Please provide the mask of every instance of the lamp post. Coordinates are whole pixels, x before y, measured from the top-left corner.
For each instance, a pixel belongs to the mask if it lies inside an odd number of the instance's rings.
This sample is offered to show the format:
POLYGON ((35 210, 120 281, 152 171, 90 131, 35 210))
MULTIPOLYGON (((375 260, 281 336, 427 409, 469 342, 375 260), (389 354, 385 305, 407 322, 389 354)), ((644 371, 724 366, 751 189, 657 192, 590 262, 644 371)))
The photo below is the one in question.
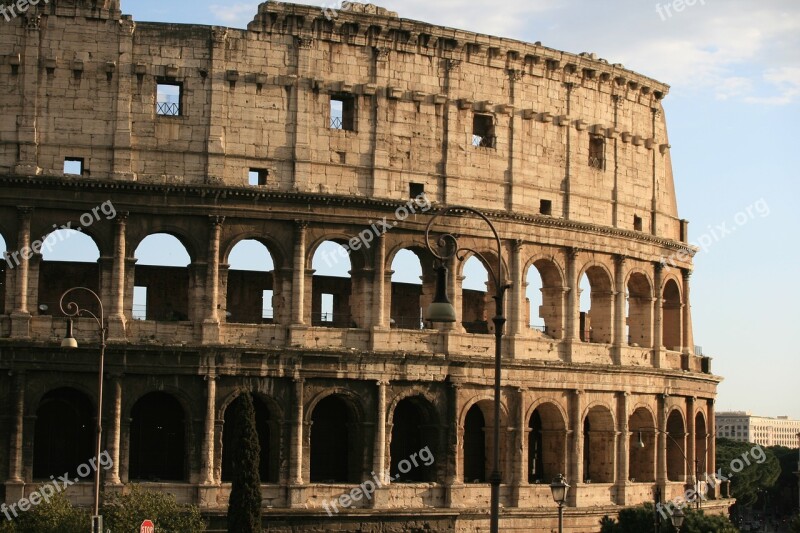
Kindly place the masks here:
POLYGON ((570 487, 561 473, 553 481, 550 486, 553 498, 558 505, 558 532, 563 533, 563 506, 566 500, 567 492, 570 487))
MULTIPOLYGON (((104 311, 101 299, 94 291, 85 287, 74 287, 63 293, 59 303, 62 313, 68 317, 66 334, 61 343, 62 348, 76 349, 79 345, 73 335, 73 317, 89 316, 97 323, 100 334, 100 350, 98 380, 98 391, 96 425, 96 436, 95 459, 99 460, 102 450, 102 420, 104 361, 107 331, 104 320, 104 311), (82 307, 74 300, 65 300, 69 294, 77 291, 86 292, 95 299, 99 307, 98 315, 82 307)), ((98 466, 95 470, 94 487, 94 502, 92 522, 92 533, 102 533, 103 527, 99 509, 100 505, 100 490, 101 470, 98 466)))
POLYGON ((680 507, 677 507, 670 517, 671 522, 675 529, 676 533, 680 533, 680 530, 683 524, 685 517, 684 513, 680 507))
MULTIPOLYGON (((638 438, 637 447, 641 449, 645 447, 642 437, 642 431, 647 430, 652 430, 663 434, 673 442, 678 448, 684 460, 686 466, 691 470, 692 466, 682 449, 680 443, 672 437, 669 433, 654 427, 641 427, 637 429, 638 433, 638 438)), ((697 509, 701 509, 701 498, 699 496, 700 487, 699 472, 699 461, 695 456, 694 463, 694 470, 692 474, 692 480, 691 484, 694 488, 696 492, 695 502, 697 509)))
POLYGON ((466 257, 460 252, 470 252, 479 257, 487 268, 495 290, 496 313, 492 320, 495 327, 494 411, 492 471, 490 477, 491 488, 490 533, 499 533, 499 496, 502 477, 500 471, 499 451, 500 429, 501 371, 502 334, 506 319, 504 315, 504 294, 508 286, 504 281, 501 241, 495 227, 486 215, 472 208, 461 206, 451 206, 444 208, 434 215, 426 227, 425 235, 427 248, 438 261, 436 296, 433 302, 427 309, 426 320, 433 322, 451 323, 456 321, 456 312, 446 295, 447 275, 446 262, 454 257, 461 261, 466 257), (497 250, 497 263, 496 270, 488 267, 489 263, 483 255, 472 249, 459 247, 457 237, 449 233, 439 236, 436 249, 431 245, 430 232, 434 223, 438 218, 457 211, 474 214, 486 222, 492 231, 497 250))

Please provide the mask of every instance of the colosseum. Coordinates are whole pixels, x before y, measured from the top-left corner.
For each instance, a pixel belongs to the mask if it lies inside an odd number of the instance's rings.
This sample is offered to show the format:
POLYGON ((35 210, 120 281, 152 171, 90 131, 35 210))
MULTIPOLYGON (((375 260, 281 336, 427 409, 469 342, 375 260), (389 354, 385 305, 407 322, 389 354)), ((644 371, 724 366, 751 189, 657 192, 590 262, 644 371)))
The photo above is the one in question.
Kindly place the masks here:
MULTIPOLYGON (((495 430, 499 428, 501 531, 550 532, 558 520, 549 482, 562 473, 571 485, 563 515, 568 532, 598 531, 600 517, 655 498, 673 499, 703 472, 714 472, 714 404, 719 378, 694 344, 690 308, 692 257, 687 221, 679 219, 663 107, 669 86, 587 53, 566 53, 543 46, 417 22, 373 5, 352 4, 338 11, 269 1, 261 4, 246 29, 133 21, 115 0, 50 0, 0 23, 0 233, 4 246, 0 298, 0 476, 5 503, 15 502, 49 479, 93 458, 97 404, 102 404, 103 447, 114 461, 104 475, 105 493, 139 483, 198 505, 213 523, 223 523, 230 488, 231 404, 244 390, 255 398, 265 523, 271 531, 487 531, 495 430), (464 288, 465 265, 476 260, 505 289, 500 416, 494 416, 494 286, 464 288), (442 288, 456 309, 455 323, 433 323, 424 314, 437 288, 436 237, 450 233, 466 251, 445 261, 450 274, 442 288), (60 296, 74 286, 97 292, 105 314, 87 291, 71 293, 85 313, 73 322, 78 349, 62 348, 68 321, 60 296), (437 218, 426 241, 426 224, 452 205, 479 210, 497 230, 499 245, 486 221, 461 208, 437 218), (341 498, 368 479, 385 480, 366 498, 341 498), (98 352, 105 339, 104 400, 98 401, 98 352), (259 267, 235 265, 241 250, 260 251, 259 267), (347 277, 324 273, 324 263, 344 265, 347 277), (185 255, 182 265, 143 259, 185 255), (56 250, 79 253, 66 260, 56 250)), ((67 493, 77 504, 91 504, 94 484, 87 477, 67 493)), ((711 487, 703 507, 720 512, 731 503, 719 487, 711 487)))

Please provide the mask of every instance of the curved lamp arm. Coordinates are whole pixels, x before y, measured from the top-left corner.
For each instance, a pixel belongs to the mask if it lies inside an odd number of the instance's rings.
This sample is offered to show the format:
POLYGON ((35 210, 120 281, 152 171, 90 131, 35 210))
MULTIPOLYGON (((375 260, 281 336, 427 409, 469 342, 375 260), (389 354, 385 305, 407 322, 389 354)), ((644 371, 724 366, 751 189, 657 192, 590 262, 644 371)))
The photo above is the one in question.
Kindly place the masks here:
POLYGON ((103 335, 105 335, 104 316, 104 310, 101 298, 99 297, 97 293, 90 289, 85 287, 74 287, 63 293, 60 299, 59 304, 61 310, 64 315, 69 318, 88 316, 94 319, 100 328, 103 335), (81 308, 79 304, 73 299, 67 298, 72 292, 82 291, 90 294, 96 301, 99 307, 98 315, 87 309, 81 308))

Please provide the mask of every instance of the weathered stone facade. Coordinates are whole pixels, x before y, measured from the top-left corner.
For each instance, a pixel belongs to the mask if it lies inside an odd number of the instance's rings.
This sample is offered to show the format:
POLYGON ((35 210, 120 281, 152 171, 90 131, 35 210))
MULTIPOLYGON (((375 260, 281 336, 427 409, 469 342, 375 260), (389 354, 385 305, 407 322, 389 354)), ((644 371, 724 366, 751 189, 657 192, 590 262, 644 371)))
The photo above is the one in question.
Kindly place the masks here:
MULTIPOLYGON (((692 251, 677 211, 662 103, 669 87, 588 54, 575 55, 530 44, 424 24, 365 6, 326 15, 318 8, 266 2, 246 30, 136 22, 121 14, 118 1, 54 0, 5 25, 0 39, 0 231, 8 246, 0 324, 0 397, 5 408, 0 430, 0 474, 8 503, 35 489, 43 464, 36 456, 47 402, 56 399, 85 414, 96 397, 96 327, 87 319, 75 324, 82 349, 71 353, 58 347, 66 322, 55 310, 62 291, 83 284, 102 295, 109 327, 104 441, 116 464, 106 475, 107 491, 138 479, 200 505, 211 515, 224 511, 230 486, 224 482, 226 408, 243 389, 254 392, 261 405, 265 511, 282 530, 366 530, 385 520, 385 530, 485 530, 492 426, 501 423, 503 531, 550 531, 555 515, 548 483, 559 472, 572 483, 565 519, 570 531, 595 531, 600 515, 651 499, 657 485, 669 499, 682 493, 694 461, 703 472, 714 472, 714 399, 719 378, 710 373, 709 359, 694 353, 689 290, 692 251), (393 319, 431 302, 435 277, 423 230, 433 211, 408 215, 366 247, 351 239, 384 217, 391 222, 421 189, 434 208, 461 203, 487 212, 501 235, 508 280, 502 420, 492 421, 492 336, 474 332, 492 295, 461 292, 461 264, 453 261, 448 291, 463 321, 451 327, 405 329, 393 319), (85 228, 101 253, 97 265, 55 263, 18 253, 43 236, 110 200, 119 215, 85 228), (322 506, 375 474, 392 473, 412 443, 428 445, 436 462, 416 479, 389 484, 330 519, 322 506), (175 235, 192 258, 187 269, 137 266, 133 251, 154 232, 175 235), (351 279, 344 282, 312 275, 311 259, 324 241, 350 243, 351 279), (246 238, 265 243, 276 267, 270 274, 229 272, 228 256, 246 238), (391 283, 391 264, 404 248, 421 258, 422 288, 391 283), (163 458, 184 458, 163 466, 145 442, 147 418, 158 417, 175 430, 163 458), (544 333, 530 328, 525 289, 531 272, 542 281, 544 333), (147 320, 133 320, 134 286, 150 286, 147 320), (263 324, 253 294, 272 289, 274 317, 263 324), (320 294, 334 294, 336 322, 320 321, 320 294), (580 317, 579 281, 590 279, 592 309, 580 317), (177 92, 177 100, 159 99, 160 85, 177 92), (78 163, 80 175, 64 174, 64 161, 78 163), (332 117, 331 99, 341 104, 341 117, 332 117), (339 450, 341 465, 329 464, 331 450, 339 450)), ((442 225, 490 259, 496 258, 489 232, 476 218, 451 218, 442 225)), ((88 503, 91 485, 74 486, 75 499, 88 503)))

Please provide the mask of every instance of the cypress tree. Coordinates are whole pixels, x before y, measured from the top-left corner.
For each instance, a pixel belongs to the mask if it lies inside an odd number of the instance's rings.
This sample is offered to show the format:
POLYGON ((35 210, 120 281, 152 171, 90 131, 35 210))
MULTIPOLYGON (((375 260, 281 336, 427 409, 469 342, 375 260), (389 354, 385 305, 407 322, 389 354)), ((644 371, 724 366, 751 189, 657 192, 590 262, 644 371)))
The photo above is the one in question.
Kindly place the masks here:
POLYGON ((261 533, 261 507, 262 499, 259 472, 260 455, 261 451, 256 428, 255 413, 252 397, 249 393, 243 393, 236 400, 234 419, 234 439, 235 447, 232 453, 232 458, 234 474, 227 515, 228 533, 261 533))

